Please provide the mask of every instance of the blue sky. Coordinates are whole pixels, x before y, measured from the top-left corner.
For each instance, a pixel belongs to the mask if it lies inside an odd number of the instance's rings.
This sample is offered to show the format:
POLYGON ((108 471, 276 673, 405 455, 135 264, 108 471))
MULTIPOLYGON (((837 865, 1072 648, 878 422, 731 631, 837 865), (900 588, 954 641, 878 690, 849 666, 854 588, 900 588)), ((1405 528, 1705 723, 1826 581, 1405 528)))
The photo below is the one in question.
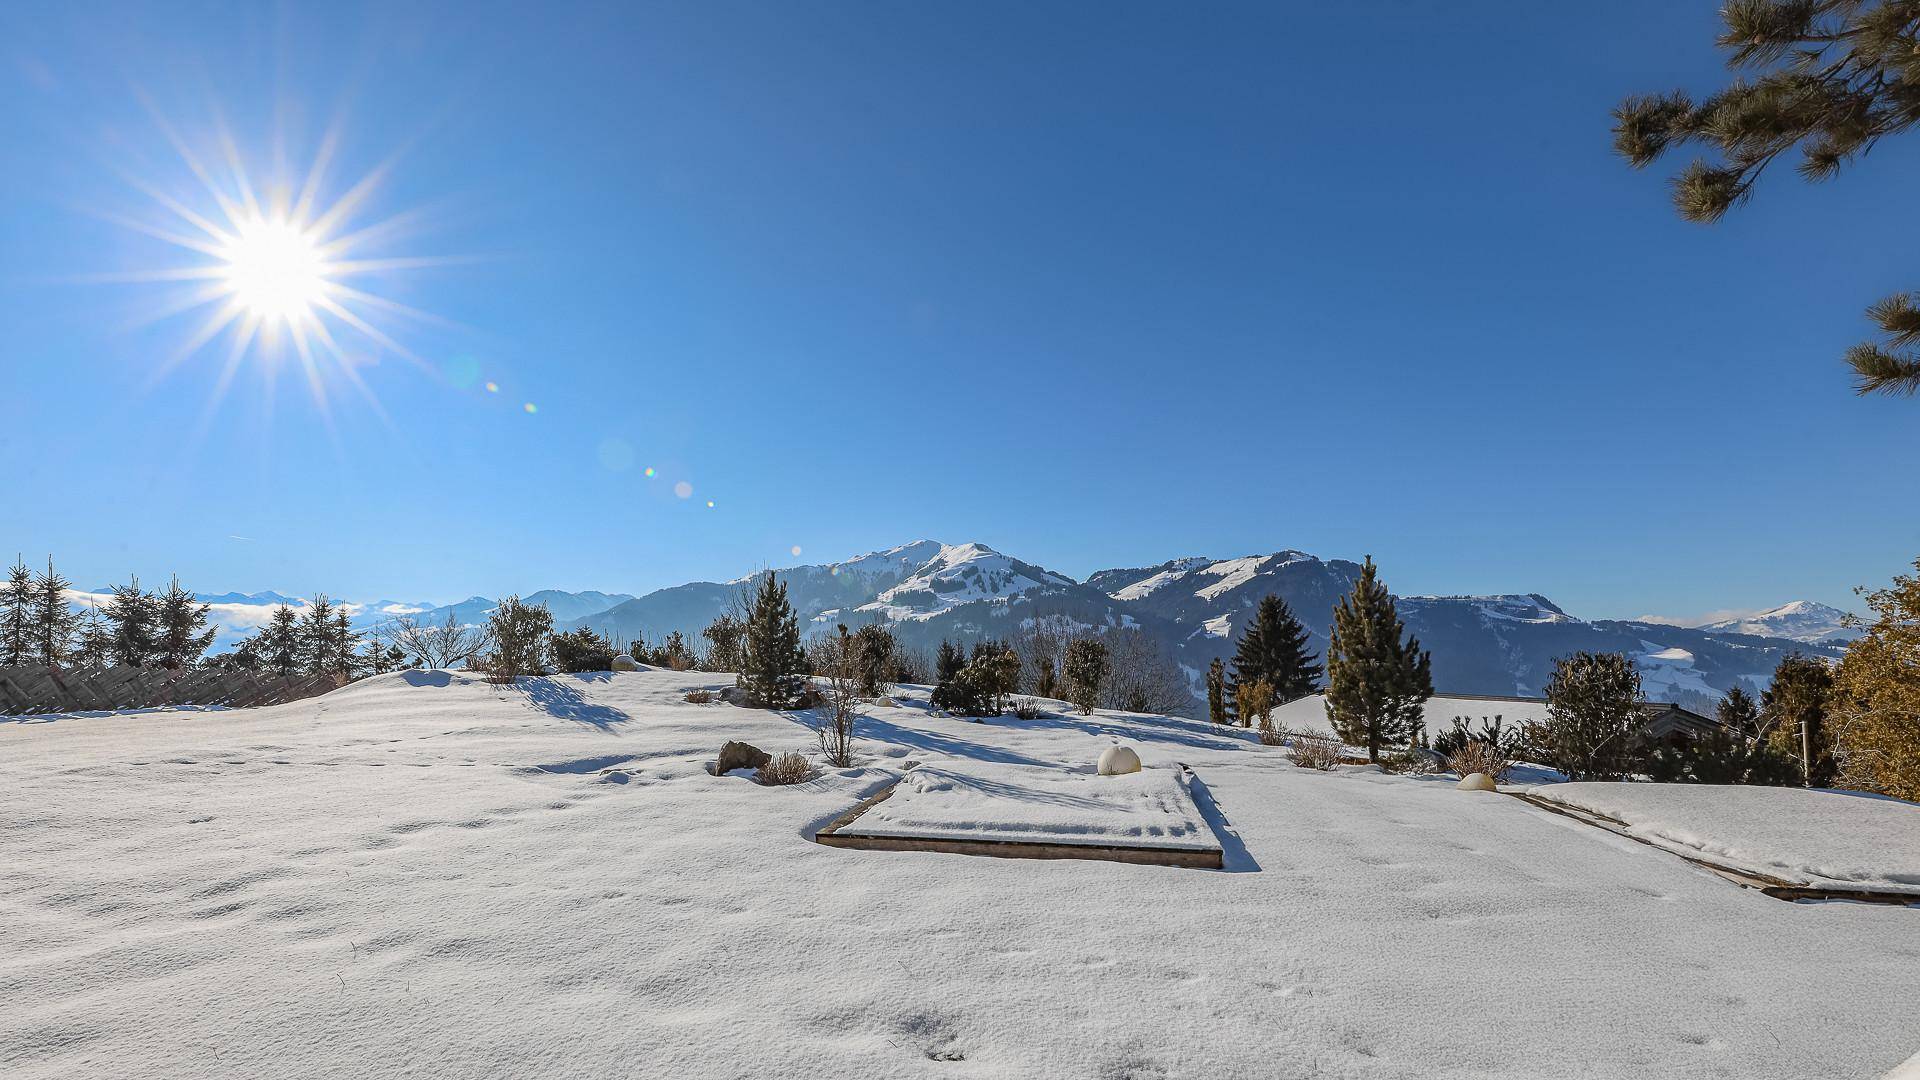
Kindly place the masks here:
POLYGON ((847 555, 924 536, 982 542, 1066 572, 1285 548, 1380 561, 1396 592, 1539 591, 1588 618, 1758 607, 1802 596, 1846 605, 1853 584, 1883 582, 1920 552, 1920 402, 1854 397, 1837 356, 1866 333, 1865 303, 1915 283, 1910 195, 1920 138, 1889 144, 1824 188, 1769 175, 1755 202, 1712 229, 1676 219, 1660 172, 1634 173, 1609 152, 1608 109, 1627 92, 1719 85, 1712 3, 1600 5, 690 4, 666 6, 77 4, 0 12, 0 278, 2 545, 59 561, 83 585, 177 572, 193 587, 429 599, 553 587, 629 591, 847 555), (197 313, 142 324, 183 286, 98 279, 202 261, 127 226, 169 219, 145 187, 210 213, 212 202, 154 118, 213 160, 222 120, 250 177, 301 176, 331 120, 343 133, 320 202, 390 161, 355 224, 408 215, 378 246, 381 258, 461 257, 372 275, 357 285, 437 317, 380 322, 419 363, 383 347, 347 347, 366 395, 326 368, 322 410, 287 353, 251 352, 215 404, 226 349, 217 341, 155 374, 194 332, 197 313))

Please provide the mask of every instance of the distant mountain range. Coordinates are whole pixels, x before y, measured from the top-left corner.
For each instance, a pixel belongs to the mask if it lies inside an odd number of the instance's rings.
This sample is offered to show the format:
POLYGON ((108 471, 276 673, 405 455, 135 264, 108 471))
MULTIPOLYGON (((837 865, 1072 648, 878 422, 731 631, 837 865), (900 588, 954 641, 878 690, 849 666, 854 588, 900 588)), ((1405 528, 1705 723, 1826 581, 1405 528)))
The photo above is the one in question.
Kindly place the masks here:
MULTIPOLYGON (((1359 564, 1290 550, 1228 559, 1186 557, 1147 567, 1100 570, 1081 581, 976 543, 956 545, 924 540, 834 563, 778 570, 807 634, 828 632, 839 623, 885 622, 908 647, 931 650, 942 639, 1008 638, 1040 618, 1087 628, 1134 627, 1166 646, 1198 688, 1201 676, 1215 656, 1229 656, 1259 600, 1270 593, 1285 598, 1324 654, 1332 609, 1361 573, 1359 564)), ((1834 658, 1849 634, 1839 610, 1802 600, 1746 618, 1691 627, 1646 620, 1582 620, 1537 593, 1479 596, 1404 596, 1397 603, 1408 629, 1432 652, 1436 689, 1457 694, 1538 695, 1557 658, 1577 650, 1623 652, 1635 658, 1649 697, 1703 708, 1735 684, 1762 690, 1780 659, 1793 650, 1834 658)), ((544 590, 522 598, 547 605, 561 628, 588 626, 617 639, 657 641, 676 629, 698 645, 700 632, 750 585, 749 577, 723 582, 693 582, 639 595, 544 590)), ((403 613, 428 622, 479 623, 497 602, 477 595, 452 605, 381 602, 351 605, 353 623, 364 630, 403 613)), ((300 602, 276 593, 203 595, 223 627, 220 644, 228 647, 282 602, 300 602)))

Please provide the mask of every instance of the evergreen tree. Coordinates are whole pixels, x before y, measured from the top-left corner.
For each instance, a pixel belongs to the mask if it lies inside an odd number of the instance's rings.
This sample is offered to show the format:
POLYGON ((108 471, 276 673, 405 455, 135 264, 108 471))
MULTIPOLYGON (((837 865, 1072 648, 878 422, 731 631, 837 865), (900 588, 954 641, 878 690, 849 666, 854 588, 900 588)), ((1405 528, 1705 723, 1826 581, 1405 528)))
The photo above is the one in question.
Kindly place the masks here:
POLYGON ((115 664, 143 666, 153 659, 157 650, 156 631, 157 614, 154 596, 141 590, 137 577, 133 577, 127 586, 111 586, 112 594, 104 613, 111 625, 113 638, 112 654, 115 664))
POLYGON ((1760 710, 1754 700, 1742 687, 1735 685, 1721 700, 1716 711, 1716 717, 1721 726, 1738 737, 1748 741, 1759 740, 1763 734, 1760 710))
POLYGON ((115 652, 115 637, 112 624, 100 611, 96 604, 90 603, 79 619, 73 660, 80 665, 92 667, 105 667, 112 665, 115 652))
POLYGON ((155 597, 155 611, 157 656, 160 666, 178 671, 193 666, 211 645, 216 631, 206 627, 211 607, 197 602, 191 593, 181 587, 176 576, 165 591, 155 597))
POLYGON ((1101 687, 1109 672, 1110 660, 1108 651, 1104 643, 1095 638, 1081 637, 1069 642, 1066 648, 1062 675, 1069 692, 1069 699, 1085 714, 1090 714, 1099 701, 1101 687))
POLYGON ((510 595, 501 601, 489 617, 487 635, 491 648, 484 662, 490 682, 509 683, 522 676, 543 674, 547 667, 549 646, 553 629, 552 615, 544 605, 530 605, 522 602, 517 595, 510 595))
MULTIPOLYGON (((743 644, 745 625, 741 620, 730 614, 723 614, 714 619, 701 633, 710 642, 706 662, 706 670, 737 673, 742 670, 743 644)), ((634 655, 638 658, 640 646, 636 642, 634 655)))
POLYGON ((973 699, 971 688, 961 686, 960 677, 966 665, 966 655, 957 645, 943 638, 938 649, 935 668, 936 684, 930 698, 931 705, 936 708, 964 714, 970 712, 973 699))
MULTIPOLYGON (((1800 151, 1799 173, 1807 180, 1825 180, 1872 149, 1883 137, 1907 131, 1920 120, 1920 0, 1730 0, 1720 7, 1725 28, 1717 43, 1729 52, 1729 65, 1757 71, 1698 103, 1682 92, 1631 97, 1615 109, 1615 147, 1636 169, 1652 163, 1674 144, 1702 142, 1718 153, 1719 161, 1696 160, 1673 179, 1673 200, 1681 216, 1698 222, 1717 222, 1731 207, 1747 199, 1758 176, 1780 155, 1800 151)), ((1894 295, 1867 309, 1887 340, 1856 345, 1846 355, 1860 393, 1915 394, 1920 386, 1920 294, 1916 293, 1894 295)))
POLYGON ((1225 687, 1224 662, 1216 656, 1210 665, 1206 678, 1206 690, 1208 705, 1208 715, 1211 722, 1218 724, 1225 724, 1229 722, 1225 702, 1225 687))
POLYGON ((797 700, 806 681, 803 674, 806 664, 801 648, 797 620, 788 599, 786 584, 770 571, 764 574, 751 602, 743 644, 743 666, 737 682, 751 703, 761 708, 787 708, 797 700))
POLYGON ((299 669, 310 676, 338 671, 339 665, 335 631, 334 606, 326 594, 317 594, 305 609, 298 630, 299 669))
POLYGON ((335 660, 334 672, 352 679, 363 671, 358 650, 361 636, 351 628, 350 617, 344 607, 336 607, 331 634, 332 649, 335 660))
MULTIPOLYGON (((1225 698, 1237 703, 1239 685, 1257 681, 1267 682, 1275 705, 1281 705, 1316 692, 1322 671, 1314 654, 1306 649, 1310 636, 1282 598, 1271 593, 1260 601, 1254 619, 1240 639, 1232 664, 1232 673, 1225 687, 1225 698)), ((1237 704, 1229 707, 1237 712, 1237 704)))
POLYGON ((870 696, 878 694, 895 679, 895 641, 891 632, 880 623, 869 623, 861 626, 852 636, 852 656, 855 663, 860 694, 870 696))
POLYGON ((27 663, 32 657, 34 593, 32 574, 25 565, 23 558, 19 558, 9 571, 6 584, 0 587, 0 665, 19 665, 27 663))
POLYGON ((1572 780, 1620 780, 1632 772, 1645 723, 1644 704, 1639 673, 1624 654, 1579 652, 1558 660, 1546 686, 1549 718, 1538 726, 1538 738, 1548 762, 1572 780))
POLYGON ((1370 762, 1378 762, 1380 746, 1408 742, 1421 725, 1424 703, 1433 694, 1430 654, 1420 649, 1417 638, 1406 637, 1392 597, 1378 578, 1376 567, 1368 556, 1350 594, 1335 607, 1327 661, 1326 711, 1331 725, 1346 743, 1367 746, 1370 762))
POLYGON ((564 673, 611 671, 615 652, 610 641, 590 627, 582 626, 568 632, 553 635, 550 645, 550 651, 558 670, 564 673))
POLYGON ((35 577, 33 584, 33 662, 57 667, 67 661, 80 620, 65 595, 72 584, 59 575, 50 556, 45 573, 35 577))
POLYGON ((302 637, 298 614, 289 605, 281 604, 273 612, 267 624, 248 640, 250 650, 265 668, 283 677, 289 677, 302 670, 302 637))
POLYGON ((1768 730, 1768 744, 1775 752, 1801 764, 1802 780, 1808 786, 1829 787, 1837 773, 1826 715, 1833 686, 1833 672, 1824 662, 1793 652, 1782 659, 1767 690, 1762 695, 1761 711, 1768 730))

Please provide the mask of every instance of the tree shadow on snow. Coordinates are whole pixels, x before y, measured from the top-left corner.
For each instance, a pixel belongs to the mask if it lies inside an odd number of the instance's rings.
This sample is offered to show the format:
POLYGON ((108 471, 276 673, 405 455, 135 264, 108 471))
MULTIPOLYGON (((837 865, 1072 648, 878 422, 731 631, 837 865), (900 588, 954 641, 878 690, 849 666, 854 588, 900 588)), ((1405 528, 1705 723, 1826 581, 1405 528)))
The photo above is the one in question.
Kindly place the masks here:
POLYGON ((546 677, 524 677, 516 681, 516 688, 525 695, 530 703, 555 717, 605 730, 630 722, 631 718, 621 710, 590 701, 573 687, 546 677))
POLYGON ((415 687, 448 687, 453 679, 451 673, 445 670, 407 669, 401 672, 402 679, 409 685, 415 687))
MULTIPOLYGON (((931 732, 907 728, 881 718, 868 715, 859 718, 855 724, 856 737, 867 740, 886 742, 972 760, 1012 764, 1058 767, 1056 762, 1036 758, 1007 749, 931 732)), ((815 729, 825 721, 815 718, 803 719, 799 713, 794 716, 815 729)))

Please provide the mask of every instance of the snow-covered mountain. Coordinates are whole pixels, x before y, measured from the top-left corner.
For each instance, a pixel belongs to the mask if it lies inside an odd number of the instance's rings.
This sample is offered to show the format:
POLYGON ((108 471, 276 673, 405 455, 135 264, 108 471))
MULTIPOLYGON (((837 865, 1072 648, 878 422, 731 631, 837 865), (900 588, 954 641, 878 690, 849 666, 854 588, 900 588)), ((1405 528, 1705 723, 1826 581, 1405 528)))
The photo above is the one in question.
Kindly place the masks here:
MULTIPOLYGON (((906 646, 929 651, 943 639, 1009 638, 1039 620, 1085 628, 1134 627, 1160 643, 1196 681, 1215 656, 1230 656, 1260 600, 1271 593, 1285 599, 1324 655, 1333 606, 1351 589, 1361 565, 1290 550, 1224 559, 1190 556, 1147 567, 1100 570, 1082 581, 977 543, 952 544, 926 539, 832 563, 779 569, 805 634, 828 634, 839 624, 887 623, 906 646)), ((1461 694, 1538 695, 1557 658, 1577 650, 1623 652, 1635 658, 1650 697, 1702 707, 1734 685, 1760 690, 1781 658, 1793 649, 1833 658, 1848 634, 1836 609, 1801 601, 1748 618, 1693 628, 1648 620, 1584 620, 1534 592, 1475 596, 1404 596, 1397 605, 1407 628, 1432 654, 1437 690, 1461 694)), ((545 590, 523 598, 547 605, 562 628, 589 626, 623 642, 654 641, 678 630, 698 646, 701 630, 740 599, 753 581, 751 573, 727 582, 692 582, 641 595, 545 590)), ((483 595, 448 605, 383 602, 347 605, 354 623, 364 630, 402 613, 429 622, 481 623, 498 602, 483 595)), ((210 595, 224 648, 262 622, 278 602, 305 602, 276 593, 210 595)))
POLYGON ((1784 638, 1809 643, 1844 643, 1858 638, 1863 631, 1845 624, 1849 613, 1814 601, 1798 600, 1749 616, 1722 620, 1702 624, 1697 628, 1708 631, 1784 638))

